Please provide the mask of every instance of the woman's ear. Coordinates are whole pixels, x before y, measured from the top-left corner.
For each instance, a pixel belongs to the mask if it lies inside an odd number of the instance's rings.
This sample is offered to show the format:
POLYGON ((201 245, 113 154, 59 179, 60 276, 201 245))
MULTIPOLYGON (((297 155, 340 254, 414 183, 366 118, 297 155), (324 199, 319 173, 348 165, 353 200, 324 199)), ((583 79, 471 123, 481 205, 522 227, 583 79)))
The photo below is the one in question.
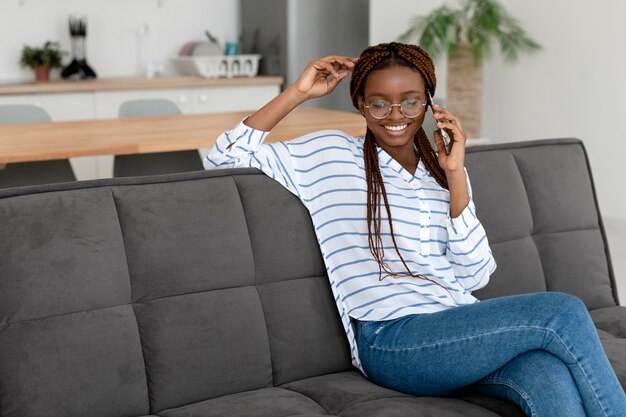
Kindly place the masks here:
POLYGON ((365 107, 364 101, 362 97, 358 97, 358 107, 360 112, 364 117, 365 115, 365 107))

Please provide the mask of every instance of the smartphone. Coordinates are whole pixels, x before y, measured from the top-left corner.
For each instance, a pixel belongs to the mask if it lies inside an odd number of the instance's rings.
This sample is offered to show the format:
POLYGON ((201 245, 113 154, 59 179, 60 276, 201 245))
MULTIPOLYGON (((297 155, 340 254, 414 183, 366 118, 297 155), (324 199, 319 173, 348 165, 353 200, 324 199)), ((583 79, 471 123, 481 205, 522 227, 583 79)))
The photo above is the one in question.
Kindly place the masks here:
MULTIPOLYGON (((444 142, 444 146, 446 154, 449 154, 449 150, 450 140, 447 134, 443 128, 439 128, 440 132, 442 136, 444 142)), ((433 105, 433 101, 432 97, 429 92, 427 92, 429 101, 430 103, 431 110, 435 115, 435 111, 433 105)))

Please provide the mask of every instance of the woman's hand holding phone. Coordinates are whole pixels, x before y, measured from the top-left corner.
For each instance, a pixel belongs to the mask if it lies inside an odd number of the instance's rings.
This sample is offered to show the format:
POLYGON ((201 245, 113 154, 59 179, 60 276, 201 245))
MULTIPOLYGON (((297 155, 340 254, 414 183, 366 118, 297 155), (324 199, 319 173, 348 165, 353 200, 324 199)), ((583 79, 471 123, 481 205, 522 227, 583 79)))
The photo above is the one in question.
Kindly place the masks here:
POLYGON ((438 128, 434 133, 434 137, 438 152, 438 162, 447 175, 457 172, 464 172, 465 143, 467 139, 467 135, 463 129, 460 120, 452 113, 443 107, 431 102, 431 106, 433 110, 433 117, 438 128), (441 132, 446 133, 450 139, 450 143, 447 147, 441 132))

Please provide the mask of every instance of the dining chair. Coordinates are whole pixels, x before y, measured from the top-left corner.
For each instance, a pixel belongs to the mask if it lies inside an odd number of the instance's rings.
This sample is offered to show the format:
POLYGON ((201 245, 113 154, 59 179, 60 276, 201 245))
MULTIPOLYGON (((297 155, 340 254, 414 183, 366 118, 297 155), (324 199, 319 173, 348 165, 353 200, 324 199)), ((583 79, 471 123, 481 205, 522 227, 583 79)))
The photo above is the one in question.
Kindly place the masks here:
MULTIPOLYGON (((153 153, 122 155, 116 155, 114 159, 113 176, 118 177, 139 176, 165 174, 203 170, 202 161, 198 150, 185 150, 183 151, 174 151, 153 153)), ((119 118, 135 117, 178 115, 182 113, 179 107, 172 101, 165 99, 143 99, 127 101, 121 104, 119 111, 119 118)))
MULTIPOLYGON (((8 188, 13 187, 75 181, 76 178, 68 159, 28 162, 10 163, 0 167, 0 188, 8 188)), ((20 124, 46 122, 50 122, 51 118, 44 109, 33 105, 24 104, 22 105, 0 105, 0 124, 20 124)))

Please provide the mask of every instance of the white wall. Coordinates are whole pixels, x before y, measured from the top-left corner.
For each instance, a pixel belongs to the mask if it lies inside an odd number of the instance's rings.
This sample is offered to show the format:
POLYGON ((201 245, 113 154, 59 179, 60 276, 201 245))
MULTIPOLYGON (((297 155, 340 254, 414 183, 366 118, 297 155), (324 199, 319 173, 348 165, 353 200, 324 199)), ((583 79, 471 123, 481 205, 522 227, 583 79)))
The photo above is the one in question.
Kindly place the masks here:
MULTIPOLYGON (((176 55, 183 44, 192 40, 205 40, 204 30, 208 30, 221 41, 236 39, 239 35, 239 2, 234 0, 229 1, 211 0, 113 0, 102 1, 81 0, 2 0, 0 4, 0 82, 33 79, 32 71, 20 68, 18 62, 21 49, 24 44, 41 45, 47 40, 59 40, 63 49, 70 52, 70 40, 67 19, 69 14, 79 13, 87 16, 87 60, 99 76, 123 76, 143 74, 140 56, 141 51, 153 62, 165 64, 166 73, 172 71, 166 59, 176 55), (141 44, 136 33, 145 25, 149 26, 148 35, 141 44)), ((58 77, 58 71, 52 75, 58 77)))
POLYGON ((524 59, 514 66, 506 65, 498 58, 485 67, 486 80, 484 101, 485 113, 483 117, 485 135, 502 141, 551 137, 576 137, 583 140, 588 151, 602 212, 607 221, 621 223, 626 229, 626 188, 618 175, 624 163, 623 156, 626 152, 626 134, 622 127, 626 118, 626 81, 623 76, 626 72, 626 28, 621 19, 626 13, 626 3, 610 0, 600 0, 592 2, 559 0, 550 2, 531 1, 521 2, 506 0, 504 4, 543 45, 543 51, 524 59))
MULTIPOLYGON (((544 138, 575 137, 582 139, 587 148, 603 215, 607 222, 626 229, 626 187, 621 179, 626 151, 626 134, 623 128, 626 117, 626 53, 626 26, 621 22, 626 12, 626 3, 615 0, 581 1, 555 0, 548 2, 537 0, 521 1, 501 0, 502 4, 543 47, 538 53, 523 56, 514 66, 504 63, 497 54, 485 64, 483 108, 483 136, 494 142, 503 142, 544 138)), ((387 42, 393 40, 407 28, 410 16, 427 13, 445 2, 440 0, 411 1, 405 0, 370 0, 370 43, 387 42)), ((445 97, 445 63, 437 63, 438 78, 442 81, 438 87, 438 96, 445 97)))

